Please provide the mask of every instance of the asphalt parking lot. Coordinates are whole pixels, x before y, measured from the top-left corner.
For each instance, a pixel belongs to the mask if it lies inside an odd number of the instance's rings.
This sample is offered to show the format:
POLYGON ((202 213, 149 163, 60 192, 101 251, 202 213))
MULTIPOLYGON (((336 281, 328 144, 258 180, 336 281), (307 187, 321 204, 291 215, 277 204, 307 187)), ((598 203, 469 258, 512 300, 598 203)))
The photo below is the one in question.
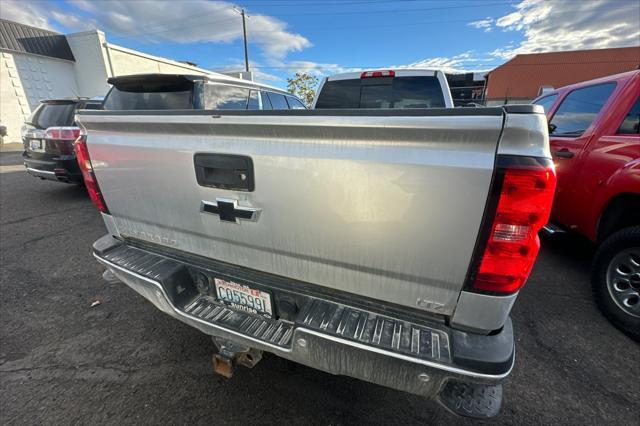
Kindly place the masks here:
MULTIPOLYGON (((158 311, 123 284, 107 284, 101 279, 102 269, 91 256, 91 243, 105 233, 101 218, 81 187, 37 180, 13 165, 21 165, 19 153, 1 153, 0 158, 0 255, 1 259, 0 334, 0 422, 4 424, 68 423, 239 424, 466 424, 472 421, 455 417, 431 401, 345 377, 333 376, 268 355, 252 370, 240 368, 230 381, 211 373, 212 343, 208 337, 158 311)), ((610 325, 600 314, 592 300, 588 278, 591 248, 579 239, 566 237, 543 241, 543 250, 530 279, 512 313, 517 339, 516 366, 505 387, 504 411, 494 422, 509 424, 636 424, 640 418, 640 347, 610 325)))

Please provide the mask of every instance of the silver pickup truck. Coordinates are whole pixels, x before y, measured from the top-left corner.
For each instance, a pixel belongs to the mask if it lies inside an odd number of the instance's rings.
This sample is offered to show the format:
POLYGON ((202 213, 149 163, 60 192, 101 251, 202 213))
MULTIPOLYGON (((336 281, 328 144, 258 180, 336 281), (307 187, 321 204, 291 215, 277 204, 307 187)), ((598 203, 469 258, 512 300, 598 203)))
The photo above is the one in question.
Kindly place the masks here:
MULTIPOLYGON (((555 174, 548 147, 547 122, 540 106, 523 105, 501 107, 398 110, 117 110, 85 110, 76 117, 83 131, 75 146, 88 191, 103 217, 109 233, 94 243, 94 257, 107 268, 105 277, 122 281, 164 312, 212 336, 218 349, 214 357, 214 370, 229 377, 237 364, 253 367, 264 351, 331 373, 345 375, 435 399, 455 413, 476 418, 497 415, 502 401, 502 383, 514 364, 514 338, 509 312, 535 261, 539 246, 537 233, 547 221, 555 187, 555 174)), ((158 105, 159 91, 171 92, 169 98, 203 93, 196 78, 180 82, 180 94, 167 85, 128 87, 130 96, 144 98, 151 89, 158 105)))

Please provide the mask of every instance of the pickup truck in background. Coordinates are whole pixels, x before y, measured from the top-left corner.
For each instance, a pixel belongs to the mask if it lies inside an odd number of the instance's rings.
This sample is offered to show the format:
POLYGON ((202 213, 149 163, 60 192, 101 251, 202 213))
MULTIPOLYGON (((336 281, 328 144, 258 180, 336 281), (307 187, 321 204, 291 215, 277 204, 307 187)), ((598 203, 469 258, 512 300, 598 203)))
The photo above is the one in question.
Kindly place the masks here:
MULTIPOLYGON (((93 244, 94 257, 107 268, 105 278, 121 280, 164 312, 212 336, 218 350, 214 357, 214 370, 230 378, 236 364, 253 367, 264 351, 334 374, 345 375, 435 399, 456 414, 474 417, 496 416, 502 403, 502 383, 514 364, 514 337, 509 312, 532 267, 539 249, 538 232, 547 221, 555 188, 555 174, 548 146, 547 124, 542 108, 531 104, 490 108, 372 110, 352 109, 271 111, 189 110, 82 110, 77 118, 83 131, 75 146, 91 198, 101 211, 108 233, 93 244)), ((173 93, 171 83, 153 84, 153 76, 136 83, 121 77, 110 80, 117 88, 122 78, 133 97, 161 99, 164 92, 173 93)), ((172 83, 192 98, 202 82, 176 76, 172 83)))
POLYGON ((442 70, 422 69, 397 69, 395 70, 374 70, 336 74, 324 78, 316 92, 312 109, 400 109, 423 108, 453 108, 454 104, 446 76, 442 70))
POLYGON ((562 228, 584 235, 598 246, 593 264, 592 283, 595 298, 603 313, 618 327, 636 340, 640 339, 640 80, 640 71, 631 71, 558 89, 535 100, 534 104, 542 105, 547 113, 550 130, 550 144, 556 167, 558 183, 548 231, 552 233, 562 228))

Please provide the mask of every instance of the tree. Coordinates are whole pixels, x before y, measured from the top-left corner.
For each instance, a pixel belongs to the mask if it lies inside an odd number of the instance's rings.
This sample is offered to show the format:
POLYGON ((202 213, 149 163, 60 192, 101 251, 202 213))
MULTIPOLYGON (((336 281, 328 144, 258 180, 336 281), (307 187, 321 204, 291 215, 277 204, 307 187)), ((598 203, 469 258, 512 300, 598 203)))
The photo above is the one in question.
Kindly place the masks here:
POLYGON ((318 77, 310 75, 306 73, 297 72, 293 78, 287 78, 287 87, 288 91, 298 97, 309 107, 312 103, 315 95, 315 91, 318 84, 318 77))

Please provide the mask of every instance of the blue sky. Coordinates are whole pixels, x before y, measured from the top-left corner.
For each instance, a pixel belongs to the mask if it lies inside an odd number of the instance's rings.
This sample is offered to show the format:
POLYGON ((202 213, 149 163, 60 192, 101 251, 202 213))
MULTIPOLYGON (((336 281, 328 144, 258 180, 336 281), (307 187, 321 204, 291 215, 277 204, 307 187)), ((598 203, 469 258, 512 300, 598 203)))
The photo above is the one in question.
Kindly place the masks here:
POLYGON ((188 60, 208 69, 240 70, 243 66, 241 19, 233 6, 244 7, 248 12, 249 56, 258 80, 283 87, 287 77, 299 71, 320 75, 359 69, 413 66, 440 67, 455 71, 477 71, 491 69, 518 53, 628 46, 640 45, 640 2, 632 0, 287 0, 250 0, 235 2, 200 0, 49 0, 2 0, 1 17, 67 33, 96 28, 103 29, 109 42, 156 55, 178 60, 188 60))
MULTIPOLYGON (((503 1, 418 1, 388 2, 359 0, 339 2, 332 0, 325 2, 314 0, 294 2, 290 1, 272 0, 274 1, 244 2, 250 16, 247 22, 251 32, 253 14, 273 16, 287 23, 289 31, 303 35, 313 45, 300 51, 294 51, 287 55, 289 61, 312 61, 317 63, 338 64, 344 67, 377 67, 415 62, 428 57, 448 57, 468 50, 472 47, 468 40, 474 40, 472 48, 486 50, 518 40, 517 34, 501 32, 481 33, 466 24, 493 15, 507 14, 510 10, 510 3, 503 1)), ((123 38, 113 35, 111 39, 116 42, 155 53, 178 58, 185 55, 206 68, 243 62, 243 48, 241 37, 228 44, 205 43, 191 46, 186 52, 183 45, 175 43, 164 43, 160 45, 150 45, 137 41, 135 37, 123 38)), ((270 62, 258 45, 254 46, 251 40, 261 36, 256 28, 249 38, 250 58, 268 67, 270 62)), ((202 17, 192 22, 202 25, 213 19, 202 17)), ((281 72, 276 68, 263 68, 269 72, 281 72)))

